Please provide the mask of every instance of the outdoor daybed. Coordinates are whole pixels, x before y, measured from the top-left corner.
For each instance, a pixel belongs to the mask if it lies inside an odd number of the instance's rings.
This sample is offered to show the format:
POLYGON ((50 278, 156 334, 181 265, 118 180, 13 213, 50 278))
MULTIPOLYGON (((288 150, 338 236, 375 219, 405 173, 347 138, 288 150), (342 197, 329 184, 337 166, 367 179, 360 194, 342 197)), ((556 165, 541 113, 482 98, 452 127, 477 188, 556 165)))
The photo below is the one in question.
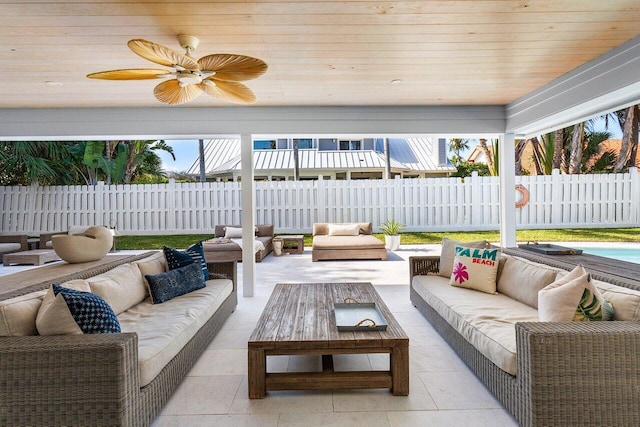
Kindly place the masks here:
POLYGON ((116 314, 122 333, 88 333, 76 318, 66 313, 68 321, 58 315, 59 321, 43 321, 54 305, 68 298, 52 297, 55 287, 44 282, 42 289, 0 301, 0 425, 148 426, 167 402, 180 382, 211 342, 237 304, 236 262, 206 263, 212 278, 203 285, 204 266, 199 262, 165 272, 167 262, 162 251, 139 260, 122 264, 89 278, 78 272, 79 279, 66 281, 60 284, 66 288, 100 295, 116 314), (199 288, 168 300, 166 293, 154 291, 153 304, 142 277, 154 277, 150 281, 166 284, 165 278, 179 271, 186 277, 184 270, 199 281, 199 288), (79 331, 61 335, 57 328, 69 324, 79 331))
MULTIPOLYGON (((488 293, 449 284, 453 263, 443 245, 443 256, 410 257, 410 298, 413 303, 486 386, 522 426, 640 426, 640 283, 616 283, 600 281, 597 275, 581 274, 578 267, 570 272, 517 257, 502 255, 498 262, 497 293, 488 293), (564 282, 577 283, 581 281, 595 285, 603 299, 611 302, 615 313, 612 321, 575 321, 576 305, 570 305, 569 320, 555 321, 544 316, 561 314, 548 306, 566 302, 555 294, 564 282), (539 321, 540 316, 550 321, 539 321)), ((464 277, 465 269, 455 264, 451 281, 464 277)), ((600 313, 604 316, 608 312, 603 301, 600 313)), ((584 300, 583 288, 576 288, 584 300)))
MULTIPOLYGON (((208 261, 242 261, 241 232, 241 225, 216 225, 214 231, 214 238, 203 242, 205 256, 208 261)), ((256 246, 254 248, 256 262, 261 262, 267 255, 273 251, 274 225, 257 225, 256 228, 255 242, 256 246)))
POLYGON ((358 259, 374 259, 387 260, 387 252, 384 242, 372 235, 372 223, 367 223, 314 223, 313 228, 312 261, 327 260, 358 259))
POLYGON ((0 235, 0 263, 4 254, 21 251, 28 251, 28 242, 27 235, 10 235, 0 235))

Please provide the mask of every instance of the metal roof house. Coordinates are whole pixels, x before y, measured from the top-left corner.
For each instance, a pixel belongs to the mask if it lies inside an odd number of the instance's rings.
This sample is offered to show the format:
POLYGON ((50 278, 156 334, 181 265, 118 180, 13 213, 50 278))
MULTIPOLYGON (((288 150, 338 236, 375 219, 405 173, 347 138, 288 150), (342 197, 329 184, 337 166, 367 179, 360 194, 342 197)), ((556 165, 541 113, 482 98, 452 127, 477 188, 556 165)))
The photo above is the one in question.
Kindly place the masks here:
MULTIPOLYGON (((254 179, 259 180, 287 180, 294 179, 296 166, 295 148, 297 144, 299 180, 316 179, 321 176, 325 179, 380 179, 386 176, 388 161, 390 177, 440 177, 447 176, 456 170, 450 163, 447 157, 447 140, 443 138, 416 137, 408 138, 388 138, 389 160, 385 154, 384 138, 305 138, 275 137, 254 140, 254 179)), ((208 179, 223 180, 236 180, 241 176, 240 139, 226 138, 210 139, 205 145, 205 171, 208 179)), ((197 158, 187 172, 193 175, 199 174, 199 162, 197 158)))

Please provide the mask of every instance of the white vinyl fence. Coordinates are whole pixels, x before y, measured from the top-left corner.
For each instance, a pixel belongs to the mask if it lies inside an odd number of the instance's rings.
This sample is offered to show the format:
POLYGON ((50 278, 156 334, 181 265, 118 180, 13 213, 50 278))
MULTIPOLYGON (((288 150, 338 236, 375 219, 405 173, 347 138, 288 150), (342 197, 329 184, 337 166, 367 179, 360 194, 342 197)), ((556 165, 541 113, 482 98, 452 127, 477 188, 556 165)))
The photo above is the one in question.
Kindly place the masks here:
MULTIPOLYGON (((499 178, 474 176, 463 181, 458 178, 397 179, 391 180, 340 180, 255 182, 256 224, 274 224, 277 233, 310 232, 314 222, 372 222, 376 230, 385 220, 393 218, 403 223, 408 231, 494 230, 499 228, 499 178)), ((116 227, 120 234, 146 234, 211 233, 216 224, 239 224, 241 217, 241 196, 240 183, 172 183, 167 184, 141 185, 54 186, 0 187, 0 231, 4 233, 26 233, 36 235, 41 232, 64 231, 71 225, 103 225, 116 227)), ((517 228, 640 227, 640 176, 633 167, 628 174, 562 175, 556 172, 548 176, 525 176, 516 178, 516 182, 525 186, 530 194, 529 204, 516 210, 517 228)))

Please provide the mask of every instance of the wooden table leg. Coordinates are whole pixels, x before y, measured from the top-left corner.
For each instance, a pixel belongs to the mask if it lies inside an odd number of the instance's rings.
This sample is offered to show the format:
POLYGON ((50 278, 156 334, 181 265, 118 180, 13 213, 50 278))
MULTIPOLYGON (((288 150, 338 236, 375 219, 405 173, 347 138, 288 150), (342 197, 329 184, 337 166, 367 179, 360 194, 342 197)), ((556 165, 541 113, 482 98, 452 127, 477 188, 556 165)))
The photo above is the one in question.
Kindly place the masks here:
POLYGON ((408 346, 393 347, 390 357, 390 364, 392 379, 392 394, 398 396, 407 396, 409 393, 409 350, 408 346))
POLYGON ((248 397, 251 399, 260 399, 266 397, 266 356, 264 350, 249 348, 248 353, 248 397))

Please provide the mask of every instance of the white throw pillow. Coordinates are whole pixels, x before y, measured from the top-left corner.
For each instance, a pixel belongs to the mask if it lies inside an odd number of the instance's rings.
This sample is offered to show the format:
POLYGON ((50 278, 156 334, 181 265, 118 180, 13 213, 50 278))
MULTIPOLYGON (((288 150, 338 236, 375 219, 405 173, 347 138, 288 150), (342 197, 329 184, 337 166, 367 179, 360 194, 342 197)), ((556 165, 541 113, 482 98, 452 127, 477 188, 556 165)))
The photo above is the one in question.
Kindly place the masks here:
POLYGON ((240 227, 225 227, 225 233, 224 238, 242 238, 242 228, 240 227))
POLYGON ((496 282, 500 253, 500 249, 487 249, 458 246, 455 249, 455 254, 450 282, 451 286, 461 287, 480 291, 492 294, 496 294, 496 282))
POLYGON ((600 292, 592 282, 589 274, 582 265, 578 265, 571 272, 552 283, 540 291, 538 295, 538 312, 540 321, 555 322, 605 320, 611 320, 613 316, 613 307, 605 300, 600 292))
POLYGON ((360 226, 357 222, 353 224, 328 224, 328 236, 359 236, 360 226))

